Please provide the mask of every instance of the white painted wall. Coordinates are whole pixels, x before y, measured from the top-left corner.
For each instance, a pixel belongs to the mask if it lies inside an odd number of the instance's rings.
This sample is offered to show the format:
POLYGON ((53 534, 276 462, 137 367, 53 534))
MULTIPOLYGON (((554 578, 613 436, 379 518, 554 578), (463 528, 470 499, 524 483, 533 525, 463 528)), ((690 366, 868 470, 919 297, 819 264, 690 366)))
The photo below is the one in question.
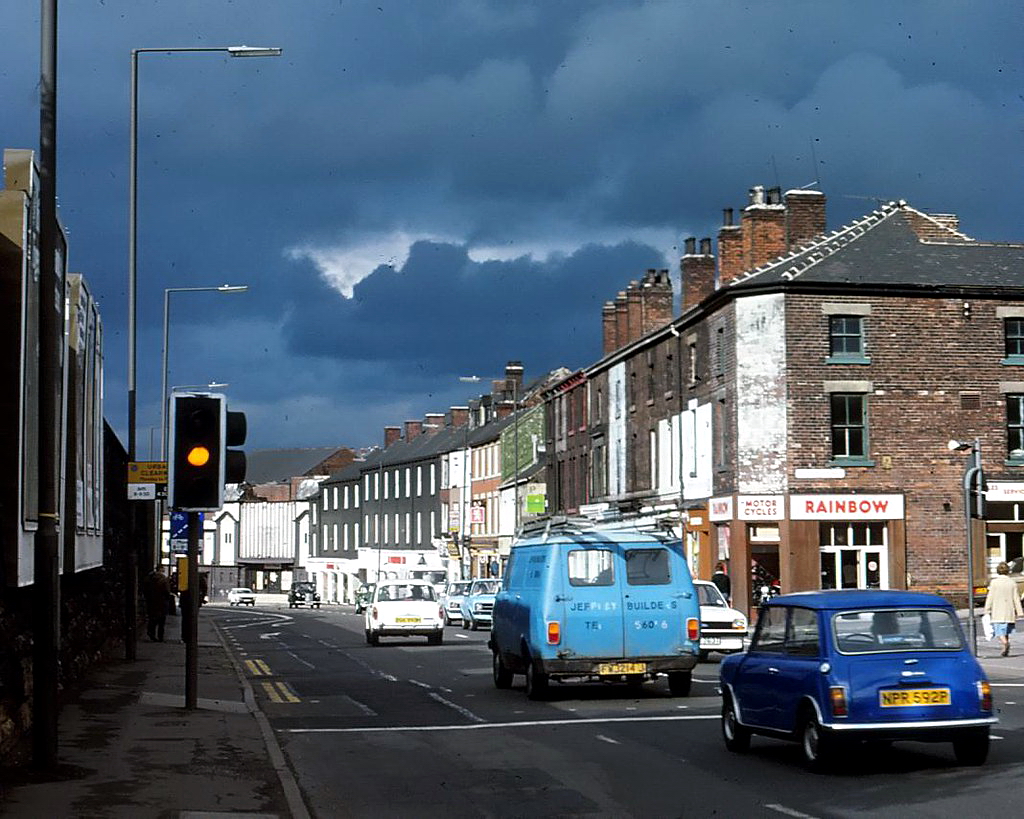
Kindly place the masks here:
POLYGON ((626 363, 619 363, 610 368, 608 383, 608 461, 608 493, 613 496, 626 492, 626 454, 627 418, 628 414, 626 380, 626 363))

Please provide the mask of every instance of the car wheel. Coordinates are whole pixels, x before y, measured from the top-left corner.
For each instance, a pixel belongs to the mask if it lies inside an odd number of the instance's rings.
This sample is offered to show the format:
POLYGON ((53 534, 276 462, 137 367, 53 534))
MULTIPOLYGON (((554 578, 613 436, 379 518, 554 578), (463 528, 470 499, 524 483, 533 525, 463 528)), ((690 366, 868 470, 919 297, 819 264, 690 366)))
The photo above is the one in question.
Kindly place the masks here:
POLYGON ((445 612, 444 617, 444 624, 445 626, 449 626, 453 623, 447 612, 445 612))
POLYGON ((749 749, 751 736, 751 732, 738 722, 735 706, 730 696, 726 696, 723 703, 721 727, 724 741, 727 749, 735 753, 744 753, 749 749))
POLYGON ((699 661, 704 662, 708 661, 710 653, 708 650, 700 650, 699 655, 699 661))
POLYGON ((462 626, 463 630, 471 630, 471 623, 472 623, 471 619, 464 616, 462 619, 462 626))
POLYGON ((473 631, 477 631, 480 626, 480 624, 474 619, 470 621, 470 629, 473 631))
POLYGON ((513 683, 514 673, 505 666, 498 651, 494 651, 492 665, 494 686, 499 689, 509 689, 513 683))
POLYGON ((437 633, 428 636, 428 645, 443 645, 443 631, 438 631, 437 633))
POLYGON ((668 672, 668 685, 671 695, 685 697, 690 695, 692 684, 692 675, 690 671, 684 671, 680 672, 668 672))
POLYGON ((988 727, 974 731, 965 731, 953 740, 953 748, 956 759, 959 764, 969 766, 977 766, 983 764, 987 759, 990 741, 988 727))
POLYGON ((374 646, 379 646, 379 635, 367 629, 366 634, 366 640, 369 645, 374 646))
POLYGON ((534 661, 530 660, 527 664, 526 669, 526 694, 529 699, 534 700, 542 700, 547 696, 549 679, 548 675, 538 670, 534 661))
POLYGON ((821 726, 815 714, 810 709, 806 709, 799 730, 799 740, 805 765, 811 772, 823 772, 827 770, 832 760, 833 754, 832 739, 821 726))

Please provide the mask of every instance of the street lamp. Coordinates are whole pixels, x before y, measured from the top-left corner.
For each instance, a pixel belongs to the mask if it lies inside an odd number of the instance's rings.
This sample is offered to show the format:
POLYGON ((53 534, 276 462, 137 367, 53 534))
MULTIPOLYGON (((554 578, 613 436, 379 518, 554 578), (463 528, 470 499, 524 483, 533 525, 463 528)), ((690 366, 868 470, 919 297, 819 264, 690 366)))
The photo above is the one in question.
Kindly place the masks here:
POLYGON ((138 55, 146 53, 182 53, 215 52, 227 53, 233 57, 261 57, 280 56, 282 49, 275 47, 254 47, 242 46, 145 48, 131 49, 130 147, 129 186, 128 333, 128 460, 134 462, 136 455, 136 352, 137 344, 136 321, 137 315, 136 302, 137 178, 138 86, 138 55))
POLYGON ((983 497, 984 477, 981 460, 980 438, 974 438, 973 441, 964 442, 953 439, 948 442, 947 447, 951 452, 970 452, 972 457, 963 475, 963 494, 966 534, 968 577, 968 596, 967 600, 968 618, 968 633, 973 655, 977 655, 977 640, 974 598, 974 560, 972 510, 972 495, 976 490, 976 511, 978 517, 983 517, 983 497))
POLYGON ((164 293, 163 319, 162 363, 161 404, 161 461, 166 460, 168 436, 166 417, 168 398, 167 386, 168 378, 169 336, 169 316, 170 294, 177 292, 210 292, 233 293, 245 292, 249 289, 247 285, 225 285, 216 286, 180 287, 165 288, 164 293))
MULTIPOLYGON (((460 553, 465 557, 468 551, 465 546, 468 542, 465 531, 465 504, 467 491, 469 450, 468 441, 471 414, 468 413, 464 433, 464 447, 462 455, 463 476, 460 491, 460 509, 459 536, 462 540, 463 552, 460 553)), ((478 375, 460 376, 459 381, 466 383, 478 383, 481 379, 478 375)), ((465 559, 461 561, 460 567, 464 580, 466 574, 471 574, 471 567, 467 570, 465 559)))

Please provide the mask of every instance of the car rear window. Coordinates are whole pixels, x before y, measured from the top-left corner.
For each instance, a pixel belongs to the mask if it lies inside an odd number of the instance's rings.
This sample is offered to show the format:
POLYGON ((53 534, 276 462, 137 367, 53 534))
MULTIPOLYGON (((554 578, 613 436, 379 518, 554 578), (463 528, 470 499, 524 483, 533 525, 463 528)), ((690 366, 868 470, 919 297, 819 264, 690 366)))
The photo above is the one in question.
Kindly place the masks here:
POLYGON ((849 611, 835 614, 832 619, 834 635, 838 650, 842 653, 851 654, 922 650, 960 650, 963 645, 961 631, 950 612, 940 609, 880 609, 849 611))
POLYGON ((380 587, 377 596, 378 601, 391 601, 422 600, 435 601, 436 597, 434 587, 427 585, 389 585, 380 587))
POLYGON ((605 549, 582 549, 569 551, 567 565, 569 583, 573 586, 612 586, 614 581, 613 553, 605 549))
POLYGON ((625 552, 627 571, 627 581, 630 586, 666 585, 671 582, 671 576, 668 549, 630 549, 625 552))

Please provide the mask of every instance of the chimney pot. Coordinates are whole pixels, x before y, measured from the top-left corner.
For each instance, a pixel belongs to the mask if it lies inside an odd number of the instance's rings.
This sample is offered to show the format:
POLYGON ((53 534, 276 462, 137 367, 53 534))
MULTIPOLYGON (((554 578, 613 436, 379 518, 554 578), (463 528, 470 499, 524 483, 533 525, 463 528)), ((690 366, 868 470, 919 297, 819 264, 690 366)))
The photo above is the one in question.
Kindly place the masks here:
POLYGON ((689 237, 685 239, 684 246, 684 255, 694 255, 696 251, 696 237, 689 237))
POLYGON ((709 256, 711 255, 711 239, 708 237, 700 239, 700 255, 709 256))
POLYGON ((733 208, 723 208, 723 226, 730 227, 733 225, 733 208))

